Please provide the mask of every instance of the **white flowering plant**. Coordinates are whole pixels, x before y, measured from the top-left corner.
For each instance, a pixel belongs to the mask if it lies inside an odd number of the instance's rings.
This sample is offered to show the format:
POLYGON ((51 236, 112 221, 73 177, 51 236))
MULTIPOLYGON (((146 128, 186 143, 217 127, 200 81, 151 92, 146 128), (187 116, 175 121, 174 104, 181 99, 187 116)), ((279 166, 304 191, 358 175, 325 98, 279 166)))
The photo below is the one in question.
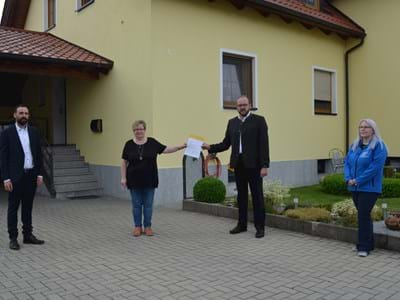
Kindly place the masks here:
POLYGON ((266 202, 270 202, 273 205, 278 205, 282 204, 285 198, 289 198, 290 196, 290 188, 287 186, 283 185, 281 181, 279 180, 263 180, 263 189, 264 197, 266 202))
MULTIPOLYGON (((333 204, 331 212, 332 217, 342 223, 346 226, 357 226, 358 222, 357 214, 357 210, 354 204, 352 199, 347 199, 333 204)), ((380 208, 375 204, 371 212, 371 216, 373 221, 378 221, 382 219, 382 212, 380 208)))

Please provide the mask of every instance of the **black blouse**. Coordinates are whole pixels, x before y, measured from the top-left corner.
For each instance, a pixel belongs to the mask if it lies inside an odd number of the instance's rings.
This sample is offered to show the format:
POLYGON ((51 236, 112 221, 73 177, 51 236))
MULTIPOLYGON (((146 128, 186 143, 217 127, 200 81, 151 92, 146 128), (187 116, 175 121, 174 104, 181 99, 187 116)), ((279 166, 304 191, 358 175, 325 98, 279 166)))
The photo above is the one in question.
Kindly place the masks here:
POLYGON ((128 162, 127 167, 127 185, 128 189, 143 188, 154 188, 158 187, 157 155, 162 153, 167 147, 156 140, 156 139, 149 137, 144 145, 137 145, 132 139, 126 142, 122 154, 122 158, 128 162))

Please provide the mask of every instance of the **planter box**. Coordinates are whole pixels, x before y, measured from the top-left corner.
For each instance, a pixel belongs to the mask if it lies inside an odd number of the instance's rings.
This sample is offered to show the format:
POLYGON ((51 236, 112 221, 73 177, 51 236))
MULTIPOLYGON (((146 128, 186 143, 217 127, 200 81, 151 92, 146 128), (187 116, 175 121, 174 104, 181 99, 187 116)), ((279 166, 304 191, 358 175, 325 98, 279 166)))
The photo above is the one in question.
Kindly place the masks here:
MULTIPOLYGON (((326 223, 299 220, 280 215, 266 214, 266 226, 280 229, 293 231, 310 235, 357 244, 357 229, 326 223)), ((188 211, 202 213, 234 219, 237 219, 238 213, 238 209, 234 207, 228 207, 218 204, 213 204, 198 202, 191 200, 183 200, 183 210, 188 211)), ((374 233, 375 245, 378 248, 400 251, 400 236, 382 233, 374 233)), ((248 219, 252 222, 253 216, 250 211, 248 219)))

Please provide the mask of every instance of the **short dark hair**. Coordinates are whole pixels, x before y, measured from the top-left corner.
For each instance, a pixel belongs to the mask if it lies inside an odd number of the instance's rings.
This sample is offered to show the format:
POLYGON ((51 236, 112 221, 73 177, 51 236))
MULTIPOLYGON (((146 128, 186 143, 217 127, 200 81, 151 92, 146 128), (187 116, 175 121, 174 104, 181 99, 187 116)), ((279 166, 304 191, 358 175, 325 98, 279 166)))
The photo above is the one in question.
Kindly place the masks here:
POLYGON ((29 111, 30 110, 28 106, 24 104, 19 104, 15 107, 14 112, 17 112, 18 108, 22 108, 21 107, 29 109, 27 110, 29 111))

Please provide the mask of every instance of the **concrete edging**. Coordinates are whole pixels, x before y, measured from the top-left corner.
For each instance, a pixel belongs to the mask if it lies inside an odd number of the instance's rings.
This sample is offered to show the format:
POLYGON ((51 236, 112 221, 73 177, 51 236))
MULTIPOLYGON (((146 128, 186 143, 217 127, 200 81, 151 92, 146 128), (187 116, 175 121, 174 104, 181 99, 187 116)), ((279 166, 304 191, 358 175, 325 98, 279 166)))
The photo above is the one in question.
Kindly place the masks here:
MULTIPOLYGON (((320 237, 356 244, 358 239, 357 234, 357 229, 332 224, 317 222, 299 220, 280 215, 268 214, 267 212, 266 217, 266 226, 280 229, 293 231, 320 237)), ((187 199, 183 201, 183 210, 188 211, 235 219, 237 219, 238 209, 234 207, 229 207, 218 204, 204 203, 187 199)), ((400 239, 399 237, 378 233, 374 233, 375 243, 375 247, 390 250, 400 251, 400 239)), ((251 212, 249 216, 250 222, 253 218, 251 212)))

